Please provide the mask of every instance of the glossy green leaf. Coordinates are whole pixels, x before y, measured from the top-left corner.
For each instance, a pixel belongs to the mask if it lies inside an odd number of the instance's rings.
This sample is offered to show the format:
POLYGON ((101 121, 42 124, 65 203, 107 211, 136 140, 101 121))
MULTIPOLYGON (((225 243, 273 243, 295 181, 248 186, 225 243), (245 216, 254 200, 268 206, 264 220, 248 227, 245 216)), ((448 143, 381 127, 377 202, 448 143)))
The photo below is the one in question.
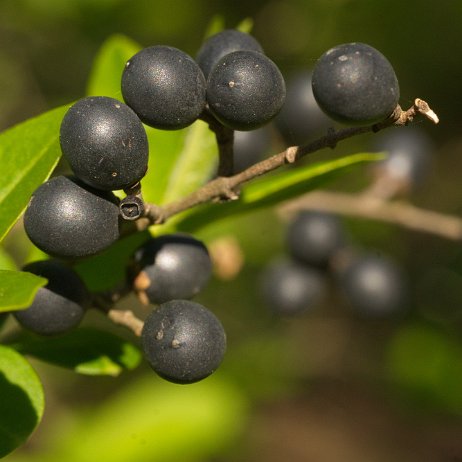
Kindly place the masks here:
MULTIPOLYGON (((207 226, 217 220, 252 211, 261 208, 275 205, 283 201, 291 199, 320 187, 339 175, 344 174, 363 164, 377 161, 383 158, 382 154, 359 153, 330 161, 307 165, 265 176, 248 184, 243 186, 239 199, 223 204, 213 204, 200 207, 187 211, 173 222, 174 225, 186 232, 192 232, 199 228, 207 226)), ((169 229, 169 223, 166 223, 165 231, 169 229)))
POLYGON ((0 134, 0 163, 2 167, 2 180, 0 184, 0 241, 4 237, 22 213, 36 188, 47 179, 59 160, 61 153, 59 143, 59 130, 62 118, 68 107, 67 105, 45 113, 37 117, 28 120, 7 130, 0 134))
POLYGON ((68 368, 85 375, 103 375, 116 376, 125 370, 131 370, 138 366, 142 356, 139 349, 129 342, 111 333, 89 328, 81 328, 62 336, 52 337, 44 339, 30 336, 26 336, 15 346, 21 353, 29 355, 48 363, 58 366, 68 368))
POLYGON ((14 350, 5 346, 0 346, 0 458, 6 455, 25 442, 42 418, 44 407, 44 397, 41 383, 35 372, 25 358, 14 350))
POLYGON ((59 435, 62 448, 55 460, 64 460, 68 462, 79 462, 86 459, 91 453, 91 459, 96 461, 127 462, 187 462, 203 460, 210 460, 235 444, 236 440, 243 428, 247 414, 247 404, 241 391, 236 387, 222 380, 212 377, 192 385, 175 385, 161 380, 152 372, 128 386, 112 399, 100 405, 97 413, 90 413, 80 426, 64 437, 59 435))
POLYGON ((122 101, 121 88, 121 78, 126 62, 141 49, 141 45, 126 36, 120 34, 116 34, 111 36, 104 42, 94 60, 93 67, 87 85, 87 96, 108 96, 122 101))
POLYGON ((47 280, 41 277, 25 272, 6 270, 0 270, 0 312, 5 312, 17 310, 25 308, 31 305, 38 289, 46 285, 47 280))

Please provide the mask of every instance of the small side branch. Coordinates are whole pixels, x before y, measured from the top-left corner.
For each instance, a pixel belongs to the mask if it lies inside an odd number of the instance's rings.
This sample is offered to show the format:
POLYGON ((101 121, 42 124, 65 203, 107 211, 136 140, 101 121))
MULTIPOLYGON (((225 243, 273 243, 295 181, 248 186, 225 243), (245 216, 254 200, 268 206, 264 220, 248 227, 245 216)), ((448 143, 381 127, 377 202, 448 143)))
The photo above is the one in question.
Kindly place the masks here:
POLYGON ((132 331, 136 336, 140 337, 144 324, 144 322, 135 316, 133 312, 129 310, 121 310, 111 309, 107 311, 108 318, 114 323, 125 327, 132 331))

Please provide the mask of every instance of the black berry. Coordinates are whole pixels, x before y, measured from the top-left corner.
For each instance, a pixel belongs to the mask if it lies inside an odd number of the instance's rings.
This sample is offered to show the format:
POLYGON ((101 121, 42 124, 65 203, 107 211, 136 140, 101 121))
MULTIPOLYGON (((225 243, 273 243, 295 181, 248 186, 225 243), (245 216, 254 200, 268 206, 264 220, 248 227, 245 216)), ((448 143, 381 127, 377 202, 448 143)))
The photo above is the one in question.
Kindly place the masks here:
POLYGON ((271 145, 271 131, 268 126, 264 126, 258 129, 250 131, 234 131, 234 173, 240 172, 263 159, 270 149, 271 145))
POLYGON ((289 316, 298 315, 316 308, 321 302, 325 294, 326 286, 325 279, 322 273, 316 269, 295 261, 287 260, 279 260, 272 263, 266 269, 262 275, 261 284, 261 292, 262 298, 266 306, 274 313, 283 316, 289 316))
POLYGON ((284 104, 281 110, 275 119, 275 125, 288 145, 302 145, 308 142, 314 136, 318 134, 323 130, 327 130, 329 123, 329 119, 320 108, 313 95, 312 84, 312 74, 308 71, 304 71, 293 76, 286 84, 286 96, 284 104))
POLYGON ((202 112, 205 106, 206 83, 203 73, 197 64, 189 55, 178 49, 167 46, 152 46, 142 50, 132 57, 126 64, 122 78, 122 94, 125 101, 147 125, 161 129, 172 130, 184 128, 194 122, 202 112))
POLYGON ((368 45, 361 43, 348 43, 332 48, 322 55, 316 64, 313 72, 312 85, 314 95, 320 107, 333 119, 348 124, 367 124, 377 122, 391 115, 397 105, 399 97, 399 88, 398 81, 392 66, 389 62, 379 51, 368 45))
POLYGON ((135 113, 126 105, 115 99, 107 97, 88 97, 79 101, 70 108, 63 119, 60 131, 60 140, 62 151, 69 163, 75 175, 81 180, 95 188, 105 190, 116 190, 126 188, 138 182, 146 174, 148 159, 148 141, 143 125, 135 113))
POLYGON ((203 379, 215 371, 222 361, 226 347, 226 335, 220 322, 213 313, 198 303, 185 300, 174 300, 161 305, 146 318, 141 338, 145 357, 155 372, 165 379, 177 383, 192 383, 203 379))
POLYGON ((377 317, 391 314, 400 311, 405 308, 408 294, 407 291, 407 286, 404 275, 400 268, 393 262, 386 258, 374 255, 365 255, 355 259, 352 263, 345 268, 340 276, 340 283, 346 298, 352 308, 365 315, 373 317, 377 317))
POLYGON ((31 306, 24 310, 15 311, 14 315, 17 320, 24 328, 41 335, 52 335, 64 333, 78 326, 84 315, 89 298, 87 290, 83 283, 74 271, 60 262, 52 260, 45 260, 31 263, 25 266, 22 270, 48 279, 47 285, 39 289, 31 306))
POLYGON ((33 194, 24 216, 24 228, 31 241, 43 251, 53 256, 74 258, 92 255, 104 250, 117 240, 119 236, 119 211, 117 198, 111 193, 93 189, 73 178, 62 176, 58 176, 42 184, 33 194))
POLYGON ((292 222, 288 226, 286 239, 288 250, 291 256, 298 260, 310 265, 321 266, 326 266, 337 251, 341 249, 345 242, 345 237, 343 228, 340 221, 336 216, 322 212, 312 211, 305 211, 298 214, 292 222))
POLYGON ((158 304, 174 299, 187 299, 191 298, 202 290, 211 276, 212 264, 207 248, 203 243, 188 235, 178 234, 160 236, 149 241, 136 253, 135 259, 139 263, 141 270, 135 281, 135 288, 139 291, 145 293, 150 302, 158 304))
POLYGON ((236 51, 222 57, 210 73, 207 84, 207 100, 211 111, 222 124, 236 130, 246 131, 255 129, 268 123, 279 111, 283 104, 285 96, 285 85, 283 77, 277 66, 268 58, 261 53, 253 51, 236 51))
POLYGON ((263 53, 263 49, 256 39, 250 35, 233 29, 227 29, 216 34, 208 38, 201 47, 196 57, 196 60, 203 72, 205 77, 207 78, 213 68, 223 56, 235 51, 249 50, 263 53))

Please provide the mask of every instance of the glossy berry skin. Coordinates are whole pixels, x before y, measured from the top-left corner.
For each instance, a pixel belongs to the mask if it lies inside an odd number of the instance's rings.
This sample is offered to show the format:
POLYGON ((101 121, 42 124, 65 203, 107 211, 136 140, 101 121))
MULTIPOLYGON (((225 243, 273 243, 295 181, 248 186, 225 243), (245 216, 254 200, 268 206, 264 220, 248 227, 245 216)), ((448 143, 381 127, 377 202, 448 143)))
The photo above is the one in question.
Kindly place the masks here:
POLYGON ((312 84, 312 73, 309 71, 303 71, 292 76, 286 83, 286 96, 284 104, 281 110, 274 120, 276 126, 287 144, 291 146, 306 144, 309 140, 322 132, 326 132, 329 125, 332 125, 332 121, 328 118, 320 108, 313 95, 312 84))
POLYGON ((206 83, 205 77, 197 64, 189 55, 178 49, 167 46, 152 46, 142 50, 132 57, 126 64, 122 77, 122 94, 125 101, 137 114, 144 123, 156 128, 168 130, 181 129, 193 123, 199 116, 205 107, 206 83))
POLYGON ((268 123, 279 111, 283 104, 285 96, 285 85, 283 77, 278 68, 271 60, 261 53, 253 51, 237 51, 226 55, 216 64, 209 76, 207 84, 207 99, 210 111, 224 125, 232 129, 244 131, 256 129, 268 123))
POLYGON ((316 64, 313 73, 312 82, 313 94, 320 107, 333 119, 346 124, 369 124, 378 122, 390 116, 398 104, 399 96, 399 87, 397 78, 391 64, 379 51, 368 45, 361 43, 348 43, 332 48, 322 55, 316 64))
POLYGON ((262 275, 260 288, 263 301, 268 308, 274 313, 281 316, 296 316, 310 311, 319 306, 323 299, 326 291, 326 284, 324 276, 320 271, 316 269, 292 260, 278 260, 271 263, 266 269, 262 275))
POLYGON ((64 116, 60 130, 60 142, 62 151, 69 163, 74 173, 78 178, 94 188, 110 191, 126 188, 140 181, 146 172, 148 160, 148 143, 146 133, 141 122, 135 113, 126 105, 115 99, 107 97, 88 97, 80 100, 72 106, 64 116))
POLYGON ((35 261, 25 266, 22 270, 48 279, 47 285, 39 289, 32 304, 27 309, 13 312, 14 316, 22 327, 41 335, 53 335, 65 333, 77 327, 81 321, 85 313, 89 295, 83 283, 74 271, 60 262, 53 260, 35 261))
POLYGON ((93 189, 72 177, 59 176, 51 179, 42 184, 33 194, 24 216, 24 228, 29 238, 38 248, 51 255, 59 257, 72 258, 84 257, 96 254, 107 248, 119 238, 119 216, 118 199, 111 193, 93 189))
POLYGON ((159 236, 147 242, 135 255, 135 260, 139 263, 141 270, 135 281, 135 288, 144 292, 151 303, 159 304, 174 299, 187 299, 191 298, 202 290, 210 278, 212 270, 212 263, 206 246, 198 240, 188 235, 177 234, 159 236))
POLYGON ((186 300, 172 300, 161 305, 146 318, 142 332, 141 338, 143 350, 147 360, 155 372, 166 380, 181 384, 193 383, 203 379, 213 373, 221 363, 226 349, 226 336, 222 325, 213 313, 198 303, 186 300))
POLYGON ((336 216, 322 212, 312 211, 303 211, 297 215, 293 221, 288 225, 286 237, 287 247, 290 255, 294 258, 306 264, 322 267, 327 266, 331 258, 344 246, 345 239, 344 231, 340 221, 336 216))
POLYGON ((408 296, 407 290, 407 286, 404 275, 399 267, 393 262, 386 258, 374 255, 364 255, 353 261, 343 272, 340 276, 340 284, 345 296, 351 307, 364 315, 371 317, 376 317, 385 316, 404 310, 408 296))
POLYGON ((207 79, 211 71, 221 58, 230 53, 236 51, 248 50, 263 53, 263 49, 256 39, 250 35, 234 29, 226 29, 208 38, 203 44, 197 54, 196 61, 207 79))

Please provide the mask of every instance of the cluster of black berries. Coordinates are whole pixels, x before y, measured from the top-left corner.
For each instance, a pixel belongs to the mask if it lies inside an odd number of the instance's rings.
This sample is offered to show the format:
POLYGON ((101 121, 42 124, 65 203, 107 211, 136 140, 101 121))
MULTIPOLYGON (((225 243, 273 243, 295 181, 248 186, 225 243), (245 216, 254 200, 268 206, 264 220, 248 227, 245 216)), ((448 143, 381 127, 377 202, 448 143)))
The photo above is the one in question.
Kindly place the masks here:
POLYGON ((287 228, 286 243, 288 257, 272 261, 261 277, 261 294, 264 302, 273 313, 282 316, 294 316, 311 311, 323 303, 329 276, 349 306, 357 313, 369 317, 378 317, 390 315, 404 310, 408 301, 408 290, 406 280, 399 266, 385 256, 368 252, 354 252, 350 247, 340 220, 336 216, 322 212, 312 211, 304 211, 299 213, 287 228))
MULTIPOLYGON (((285 82, 279 69, 264 53, 258 42, 249 35, 233 30, 224 30, 205 41, 195 60, 179 49, 168 46, 154 46, 143 49, 127 62, 122 75, 121 89, 124 102, 104 96, 83 98, 73 105, 64 116, 60 131, 61 149, 73 172, 73 176, 57 176, 44 183, 34 192, 24 216, 24 227, 31 241, 43 251, 56 258, 75 259, 97 254, 119 239, 122 221, 138 219, 144 213, 139 184, 147 170, 149 150, 144 124, 160 129, 175 130, 186 127, 198 119, 212 117, 229 130, 249 131, 262 127, 277 115, 283 105, 286 94, 285 82), (123 189, 127 196, 121 200, 113 193, 123 189)), ((176 234, 150 239, 134 256, 135 269, 128 279, 143 302, 158 305, 146 318, 141 336, 146 358, 156 372, 166 379, 180 383, 194 382, 211 374, 221 362, 226 348, 226 336, 221 323, 208 309, 190 300, 206 285, 211 273, 211 262, 205 245, 190 236, 176 234)), ((373 122, 390 115, 396 105, 399 92, 394 72, 386 59, 371 47, 361 44, 348 44, 329 51, 319 60, 312 78, 313 93, 321 108, 334 118, 351 123, 373 122)), ((65 333, 79 324, 92 298, 82 282, 69 265, 56 259, 32 263, 23 269, 48 279, 47 287, 40 289, 30 308, 15 313, 17 320, 25 327, 39 334, 48 335, 65 333)), ((294 261, 282 268, 276 268, 267 290, 272 303, 278 308, 285 297, 276 291, 278 287, 292 298, 286 310, 299 311, 309 297, 316 299, 321 290, 321 276, 294 261), (314 288, 317 296, 307 293, 314 288)), ((294 225, 291 232, 292 254, 298 261, 306 251, 307 241, 294 225)), ((309 259, 322 250, 321 242, 330 239, 328 229, 320 227, 319 238, 309 259)), ((315 264, 325 264, 328 256, 318 256, 315 264)))

